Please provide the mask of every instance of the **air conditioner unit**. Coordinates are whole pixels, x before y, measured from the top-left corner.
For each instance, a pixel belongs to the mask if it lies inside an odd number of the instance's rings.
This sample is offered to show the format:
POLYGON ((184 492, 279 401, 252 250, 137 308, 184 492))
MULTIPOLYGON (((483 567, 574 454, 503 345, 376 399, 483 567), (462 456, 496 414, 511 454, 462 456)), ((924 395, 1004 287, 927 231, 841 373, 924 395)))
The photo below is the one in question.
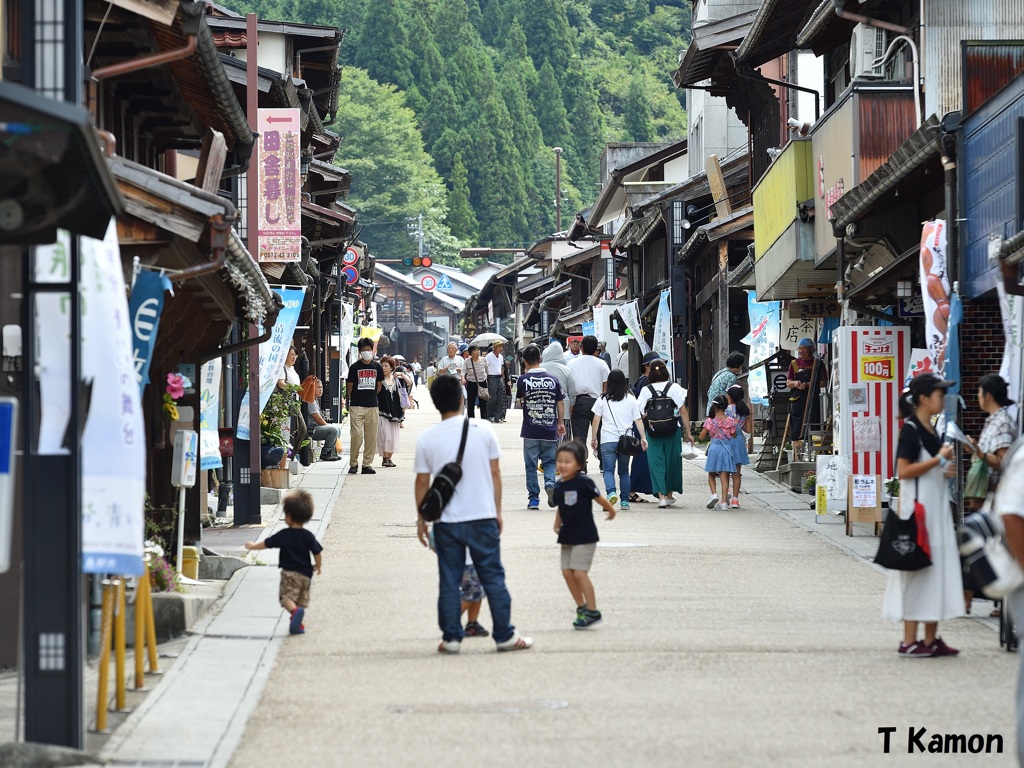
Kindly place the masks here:
POLYGON ((853 30, 850 43, 850 69, 851 79, 881 79, 884 75, 883 67, 875 64, 885 53, 889 41, 886 31, 881 29, 858 23, 853 30))

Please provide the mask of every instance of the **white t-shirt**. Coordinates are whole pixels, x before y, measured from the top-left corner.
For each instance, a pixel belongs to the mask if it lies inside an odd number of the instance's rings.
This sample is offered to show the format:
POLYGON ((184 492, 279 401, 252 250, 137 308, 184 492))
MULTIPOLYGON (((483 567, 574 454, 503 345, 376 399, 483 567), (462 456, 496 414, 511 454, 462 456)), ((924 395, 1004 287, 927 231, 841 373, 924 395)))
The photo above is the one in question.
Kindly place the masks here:
POLYGON ((452 357, 446 356, 439 361, 438 366, 439 372, 445 372, 451 375, 461 378, 463 374, 464 366, 464 359, 459 355, 452 357))
POLYGON ((603 394, 603 385, 607 380, 610 370, 602 359, 592 355, 581 355, 569 361, 569 367, 576 384, 577 395, 589 395, 598 399, 603 394))
MULTIPOLYGON (((462 461, 463 474, 447 507, 443 510, 440 522, 446 523, 463 522, 493 518, 498 516, 494 501, 494 489, 491 474, 491 460, 500 458, 501 450, 493 427, 485 420, 471 419, 462 461)), ((422 432, 417 440, 414 473, 436 475, 446 464, 456 460, 464 422, 464 418, 450 417, 422 432)))
MULTIPOLYGON (((681 407, 685 402, 687 390, 673 382, 668 387, 667 394, 673 401, 677 408, 681 407)), ((651 393, 649 386, 645 386, 638 396, 638 406, 641 413, 645 412, 648 403, 651 398, 651 393)), ((651 384, 658 393, 665 393, 666 382, 651 384)))
POLYGON ((1004 466, 993 502, 992 511, 999 516, 1013 515, 1024 517, 1024 446, 1012 454, 1010 462, 1004 466))
POLYGON ((601 443, 617 442, 621 435, 629 432, 635 420, 642 418, 636 399, 632 394, 627 392, 626 396, 621 401, 614 401, 603 397, 598 399, 593 408, 593 414, 601 417, 601 443))
POLYGON ((486 368, 488 376, 500 376, 502 373, 504 358, 497 355, 492 351, 486 355, 485 360, 486 368))

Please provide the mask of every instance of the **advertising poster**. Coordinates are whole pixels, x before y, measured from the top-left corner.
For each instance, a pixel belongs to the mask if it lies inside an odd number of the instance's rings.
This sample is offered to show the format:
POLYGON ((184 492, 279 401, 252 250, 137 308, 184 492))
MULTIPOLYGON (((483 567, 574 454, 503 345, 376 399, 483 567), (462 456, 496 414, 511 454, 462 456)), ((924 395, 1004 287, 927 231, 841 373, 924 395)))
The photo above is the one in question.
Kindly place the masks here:
POLYGON ((301 218, 300 137, 300 116, 298 108, 258 109, 257 173, 260 199, 258 207, 258 239, 257 262, 294 262, 300 259, 301 218))
POLYGON ((199 381, 200 395, 200 430, 199 437, 200 469, 204 470, 221 468, 223 464, 219 446, 219 420, 222 361, 219 357, 202 365, 199 381))
MULTIPOLYGON (((276 288, 275 290, 282 298, 284 307, 279 314, 270 339, 260 344, 259 351, 259 409, 261 414, 282 373, 285 359, 296 327, 303 300, 304 288, 276 288)), ((249 417, 249 393, 247 389, 240 405, 236 433, 239 439, 250 440, 249 417)))
MULTIPOLYGON (((756 302, 754 291, 747 291, 748 299, 748 313, 751 332, 741 341, 750 347, 748 368, 776 353, 779 349, 780 321, 781 301, 756 302)), ((750 371, 748 379, 748 395, 752 403, 768 405, 768 384, 765 369, 761 367, 750 371)))
POLYGON ((940 371, 944 369, 948 328, 950 313, 950 287, 947 275, 946 262, 946 222, 940 219, 924 223, 920 249, 920 278, 926 328, 926 343, 935 368, 940 371))

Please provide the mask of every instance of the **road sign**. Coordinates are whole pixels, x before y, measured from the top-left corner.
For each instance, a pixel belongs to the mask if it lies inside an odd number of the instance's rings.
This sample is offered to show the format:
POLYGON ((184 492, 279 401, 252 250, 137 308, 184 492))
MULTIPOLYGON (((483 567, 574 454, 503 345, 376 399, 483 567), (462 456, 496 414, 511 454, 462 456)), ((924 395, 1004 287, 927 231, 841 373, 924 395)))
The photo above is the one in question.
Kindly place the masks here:
POLYGON ((9 571, 11 558, 13 526, 13 502, 15 482, 14 465, 14 447, 16 442, 15 431, 17 427, 17 401, 12 398, 0 398, 0 574, 9 571))
POLYGON ((356 265, 359 259, 359 254, 355 249, 350 247, 345 252, 342 258, 343 265, 356 265))
POLYGON ((359 278, 359 272, 353 265, 347 265, 342 268, 341 272, 345 279, 347 285, 352 285, 358 282, 359 278))
POLYGON ((437 288, 438 282, 436 278, 432 275, 424 275, 420 282, 422 289, 429 291, 433 291, 437 288))
POLYGON ((442 291, 451 290, 453 289, 453 286, 449 276, 445 274, 442 274, 437 284, 437 289, 442 291))

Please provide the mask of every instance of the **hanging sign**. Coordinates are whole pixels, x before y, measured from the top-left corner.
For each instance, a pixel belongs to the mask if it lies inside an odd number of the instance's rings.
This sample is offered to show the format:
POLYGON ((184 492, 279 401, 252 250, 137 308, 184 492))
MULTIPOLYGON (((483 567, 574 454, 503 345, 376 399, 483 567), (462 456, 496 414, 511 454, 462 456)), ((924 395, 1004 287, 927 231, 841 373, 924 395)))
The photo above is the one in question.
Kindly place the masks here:
POLYGON ((301 242, 300 113, 298 108, 258 109, 258 146, 257 167, 259 196, 258 209, 258 262, 297 262, 300 258, 301 242))
POLYGON ((135 279, 129 302, 129 314, 133 339, 133 361, 140 392, 143 392, 148 381, 150 365, 164 302, 164 292, 172 289, 171 282, 165 275, 147 270, 141 270, 135 279))

